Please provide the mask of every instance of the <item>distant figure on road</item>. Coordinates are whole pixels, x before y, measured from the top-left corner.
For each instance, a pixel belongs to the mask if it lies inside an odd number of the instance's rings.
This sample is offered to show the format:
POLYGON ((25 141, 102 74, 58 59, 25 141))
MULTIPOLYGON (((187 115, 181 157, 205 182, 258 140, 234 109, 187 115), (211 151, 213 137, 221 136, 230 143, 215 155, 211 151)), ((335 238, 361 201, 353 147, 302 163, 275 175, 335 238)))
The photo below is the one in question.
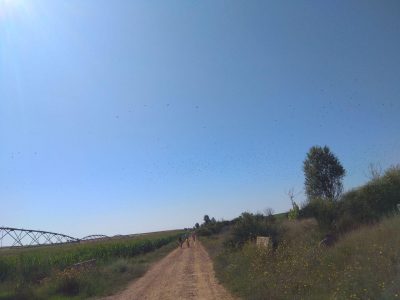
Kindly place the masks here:
POLYGON ((180 248, 182 248, 183 242, 182 236, 179 236, 178 241, 178 242, 180 246, 180 248))
POLYGON ((190 248, 189 235, 187 235, 186 238, 186 243, 188 248, 190 248))
POLYGON ((196 244, 196 233, 195 230, 192 234, 192 239, 194 243, 195 246, 196 244))

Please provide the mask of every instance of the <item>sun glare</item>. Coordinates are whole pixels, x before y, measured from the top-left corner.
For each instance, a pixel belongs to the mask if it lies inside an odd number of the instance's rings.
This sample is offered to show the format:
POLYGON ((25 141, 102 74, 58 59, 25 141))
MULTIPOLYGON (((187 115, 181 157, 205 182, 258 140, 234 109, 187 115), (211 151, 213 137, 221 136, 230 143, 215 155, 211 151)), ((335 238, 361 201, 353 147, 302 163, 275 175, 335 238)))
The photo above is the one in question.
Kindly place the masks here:
POLYGON ((28 1, 26 0, 0 0, 0 18, 4 18, 11 17, 29 12, 28 1))
POLYGON ((8 9, 13 9, 17 6, 20 5, 21 0, 0 0, 0 9, 3 11, 10 10, 8 9))

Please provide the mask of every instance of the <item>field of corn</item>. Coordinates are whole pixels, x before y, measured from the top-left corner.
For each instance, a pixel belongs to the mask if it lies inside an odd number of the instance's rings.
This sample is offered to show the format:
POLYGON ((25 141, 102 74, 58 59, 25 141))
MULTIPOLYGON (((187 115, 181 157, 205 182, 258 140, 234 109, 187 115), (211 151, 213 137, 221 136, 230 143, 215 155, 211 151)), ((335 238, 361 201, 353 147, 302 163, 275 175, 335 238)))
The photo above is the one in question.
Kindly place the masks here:
POLYGON ((12 299, 13 297, 2 297, 2 292, 8 296, 7 289, 15 290, 22 286, 39 287, 45 282, 57 277, 75 275, 68 271, 70 266, 76 263, 92 259, 96 259, 96 265, 102 267, 117 262, 121 265, 121 262, 127 263, 129 259, 142 256, 147 253, 150 253, 176 240, 182 231, 168 231, 143 235, 127 238, 122 238, 96 241, 77 244, 68 244, 27 248, 22 248, 0 249, 0 299, 12 299))

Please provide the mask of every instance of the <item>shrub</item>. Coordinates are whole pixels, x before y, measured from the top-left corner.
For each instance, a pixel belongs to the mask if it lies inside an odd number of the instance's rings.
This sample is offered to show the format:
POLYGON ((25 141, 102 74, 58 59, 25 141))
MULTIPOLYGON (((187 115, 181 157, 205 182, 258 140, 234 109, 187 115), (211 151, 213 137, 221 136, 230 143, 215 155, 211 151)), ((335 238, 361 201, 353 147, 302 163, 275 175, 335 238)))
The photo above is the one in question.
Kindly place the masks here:
POLYGON ((205 226, 202 227, 197 230, 197 234, 200 236, 209 236, 213 234, 213 231, 209 228, 205 226))
POLYGON ((338 210, 337 230, 343 232, 356 227, 362 224, 366 224, 373 223, 379 220, 384 216, 391 215, 396 210, 396 206, 400 201, 400 166, 396 166, 388 169, 383 176, 377 177, 373 179, 365 185, 359 188, 344 194, 339 204, 338 210))
POLYGON ((127 272, 129 268, 129 264, 127 260, 125 259, 120 259, 113 263, 112 268, 113 271, 119 273, 123 273, 127 272))
POLYGON ((288 214, 288 219, 291 220, 295 220, 299 217, 300 211, 300 209, 296 202, 292 201, 292 210, 291 208, 288 214))
POLYGON ((277 227, 274 220, 273 216, 265 216, 261 214, 252 214, 246 212, 241 215, 238 220, 233 227, 231 240, 228 240, 227 245, 238 247, 243 246, 246 241, 253 240, 258 236, 269 236, 272 240, 273 243, 275 243, 277 238, 277 227))
POLYGON ((211 235, 220 233, 222 229, 230 223, 229 221, 216 221, 215 218, 212 218, 213 221, 211 221, 207 223, 203 223, 196 231, 196 233, 200 236, 209 236, 211 235))
POLYGON ((390 215, 396 210, 396 206, 400 201, 400 166, 396 166, 388 169, 383 176, 374 178, 365 185, 344 194, 339 201, 325 201, 319 198, 312 199, 301 208, 300 213, 300 217, 305 218, 315 217, 318 222, 322 230, 332 230, 341 233, 354 229, 363 224, 370 224, 379 221, 382 217, 390 215))
POLYGON ((303 218, 309 218, 314 217, 317 221, 321 229, 326 230, 331 230, 335 228, 335 221, 337 217, 337 206, 338 206, 337 202, 330 201, 326 201, 320 198, 314 198, 305 205, 300 212, 300 216, 303 218))

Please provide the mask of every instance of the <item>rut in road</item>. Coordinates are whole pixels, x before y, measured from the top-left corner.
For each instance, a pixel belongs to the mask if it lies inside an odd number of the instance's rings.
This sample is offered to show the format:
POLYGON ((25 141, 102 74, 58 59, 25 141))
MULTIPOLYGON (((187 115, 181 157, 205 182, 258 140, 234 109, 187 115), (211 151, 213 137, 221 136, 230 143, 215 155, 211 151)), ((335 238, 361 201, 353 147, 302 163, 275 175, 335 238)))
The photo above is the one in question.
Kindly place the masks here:
POLYGON ((187 248, 185 244, 183 249, 180 248, 176 249, 160 261, 151 267, 145 275, 133 283, 124 291, 116 295, 104 299, 108 300, 121 299, 147 299, 151 300, 156 299, 195 299, 226 300, 234 298, 216 280, 211 259, 206 251, 198 240, 195 245, 191 242, 191 247, 187 248))

